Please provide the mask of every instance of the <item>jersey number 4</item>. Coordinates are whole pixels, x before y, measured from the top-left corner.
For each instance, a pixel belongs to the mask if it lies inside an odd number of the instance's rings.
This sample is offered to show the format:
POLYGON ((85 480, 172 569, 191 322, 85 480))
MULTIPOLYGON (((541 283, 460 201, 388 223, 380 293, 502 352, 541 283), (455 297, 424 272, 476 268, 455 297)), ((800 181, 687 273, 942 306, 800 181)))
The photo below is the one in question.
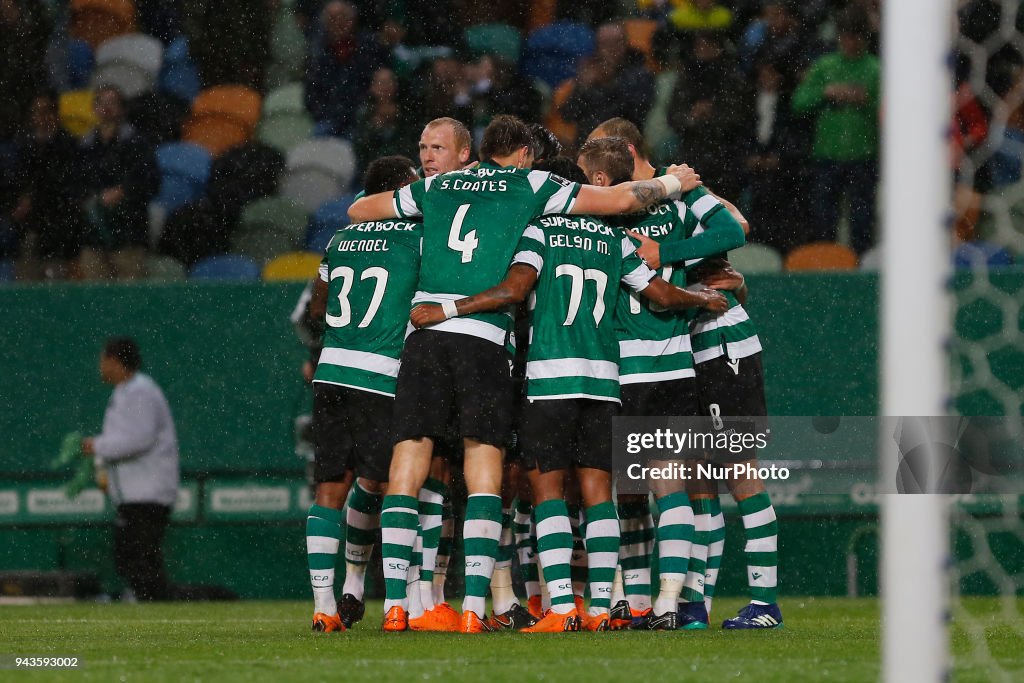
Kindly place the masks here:
POLYGON ((470 231, 462 238, 461 233, 464 220, 466 215, 470 208, 471 204, 464 204, 459 206, 452 223, 450 230, 447 244, 449 248, 461 254, 461 263, 466 264, 472 261, 473 253, 479 245, 476 229, 470 231))
POLYGON ((594 280, 597 292, 593 313, 595 326, 600 324, 606 310, 604 299, 608 279, 608 275, 603 271, 596 269, 584 269, 578 266, 570 264, 560 264, 555 269, 556 277, 566 276, 570 277, 570 299, 566 318, 562 326, 569 326, 573 324, 578 314, 581 304, 585 281, 594 280))
MULTIPOLYGON (((340 315, 326 314, 326 321, 329 326, 337 328, 344 327, 351 323, 352 315, 352 309, 349 297, 356 278, 354 270, 347 266, 341 266, 333 269, 330 273, 330 279, 332 286, 336 279, 341 279, 341 287, 338 293, 338 299, 340 307, 340 315)), ((358 327, 363 328, 369 326, 380 307, 386 288, 389 274, 386 269, 379 267, 371 267, 363 270, 358 279, 362 281, 371 278, 375 280, 373 293, 368 307, 358 327)))

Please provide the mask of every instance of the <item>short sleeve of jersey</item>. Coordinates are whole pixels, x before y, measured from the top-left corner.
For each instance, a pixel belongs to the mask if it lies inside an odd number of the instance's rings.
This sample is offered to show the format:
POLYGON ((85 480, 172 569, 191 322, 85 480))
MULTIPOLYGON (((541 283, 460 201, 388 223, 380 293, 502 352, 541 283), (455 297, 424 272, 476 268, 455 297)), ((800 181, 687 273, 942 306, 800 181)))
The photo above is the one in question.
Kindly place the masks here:
POLYGON ((395 191, 393 197, 394 208, 397 216, 404 218, 410 218, 422 216, 422 210, 423 198, 433 179, 432 177, 419 180, 395 191))
POLYGON ((636 250, 638 245, 629 237, 623 237, 621 241, 622 258, 621 281, 628 287, 635 291, 639 292, 646 288, 650 282, 657 274, 641 259, 636 250))
POLYGON ((545 243, 545 236, 542 229, 531 223, 525 230, 518 243, 512 264, 522 263, 534 267, 539 274, 543 270, 545 243))
POLYGON ((318 273, 320 280, 325 282, 329 282, 329 274, 328 255, 330 247, 330 243, 329 243, 319 264, 318 273))
POLYGON ((581 187, 579 184, 548 172, 542 171, 530 171, 528 177, 537 202, 537 215, 552 214, 566 214, 570 212, 581 187))

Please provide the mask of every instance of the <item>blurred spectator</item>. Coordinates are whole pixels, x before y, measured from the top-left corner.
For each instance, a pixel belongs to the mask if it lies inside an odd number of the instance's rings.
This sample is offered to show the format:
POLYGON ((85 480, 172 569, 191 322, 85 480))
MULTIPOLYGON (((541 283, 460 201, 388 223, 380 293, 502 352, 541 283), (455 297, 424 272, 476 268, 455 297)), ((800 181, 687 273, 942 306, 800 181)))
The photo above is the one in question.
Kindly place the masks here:
POLYGON ((725 30, 731 28, 733 21, 733 13, 730 9, 714 0, 691 0, 688 2, 680 5, 669 14, 670 21, 677 30, 684 31, 694 31, 725 30))
POLYGON ((358 113, 353 139, 358 162, 361 168, 365 168, 373 159, 380 156, 395 155, 406 153, 416 144, 416 130, 407 118, 408 109, 399 102, 399 85, 395 73, 389 68, 383 67, 376 70, 373 76, 367 97, 358 113))
POLYGON ((325 5, 321 13, 319 29, 312 43, 308 62, 305 85, 306 106, 315 121, 317 134, 350 137, 355 123, 356 114, 376 69, 389 64, 388 51, 372 34, 358 30, 357 12, 354 6, 341 0, 334 0, 325 5))
POLYGON ((579 134, 586 135, 604 120, 617 117, 625 117, 642 126, 653 103, 654 89, 654 77, 646 67, 643 55, 629 47, 623 26, 619 23, 610 23, 601 26, 596 33, 596 50, 592 56, 583 60, 579 67, 573 92, 560 108, 561 116, 567 121, 577 123, 579 134))
POLYGON ((511 114, 528 123, 538 122, 540 118, 542 102, 541 96, 532 82, 518 74, 514 66, 502 58, 492 55, 483 55, 471 71, 474 111, 474 128, 482 131, 494 116, 501 114, 511 114))
POLYGON ((270 39, 274 16, 269 2, 252 0, 189 0, 192 19, 190 25, 197 28, 189 38, 190 52, 199 66, 203 88, 223 84, 242 84, 262 91, 267 65, 270 58, 270 39))
POLYGON ((466 78, 464 65, 453 57, 445 56, 434 60, 426 77, 422 80, 418 113, 426 119, 449 117, 469 122, 472 118, 471 94, 466 78))
POLYGON ((45 59, 49 32, 49 28, 43 4, 37 0, 0 0, 0 103, 0 141, 11 139, 22 122, 24 113, 37 89, 47 82, 45 59))
POLYGON ((792 198, 806 196, 803 167, 806 160, 808 127, 803 120, 796 118, 791 109, 789 92, 785 91, 782 70, 769 60, 756 66, 757 79, 756 100, 755 143, 745 162, 749 180, 749 215, 754 228, 753 241, 769 244, 782 252, 809 241, 805 204, 792 198))
POLYGON ((769 62, 774 64, 783 77, 781 89, 791 92, 795 88, 798 75, 809 65, 809 59, 814 43, 809 31, 801 24, 799 16, 794 12, 791 0, 764 0, 760 19, 752 23, 744 33, 739 52, 745 69, 756 79, 755 64, 769 62))
POLYGON ((28 279, 62 279, 68 276, 68 265, 78 256, 82 246, 82 221, 77 189, 81 176, 77 143, 73 137, 59 126, 57 97, 52 93, 42 93, 33 98, 29 111, 27 133, 19 140, 18 151, 20 170, 17 180, 20 184, 19 196, 11 216, 26 238, 22 255, 24 265, 20 277, 28 279))
POLYGON ((878 112, 879 108, 880 70, 878 58, 868 52, 863 19, 857 13, 845 12, 837 22, 838 51, 820 58, 813 64, 793 96, 793 108, 796 113, 813 116, 815 121, 813 150, 815 183, 811 197, 816 237, 822 240, 835 240, 843 195, 848 197, 852 248, 860 254, 872 245, 874 233, 879 131, 878 112))
POLYGON ((739 69, 735 59, 726 52, 725 35, 716 30, 694 33, 692 61, 679 75, 668 112, 668 122, 679 137, 679 150, 676 161, 690 164, 701 176, 702 180, 718 194, 727 197, 738 197, 743 187, 743 160, 751 142, 754 128, 754 94, 750 83, 739 69))
POLYGON ((159 177, 153 146, 135 132, 134 127, 125 122, 125 104, 121 94, 115 87, 105 86, 96 91, 94 105, 98 125, 82 140, 83 171, 81 180, 88 193, 86 204, 87 229, 81 264, 83 276, 87 278, 105 278, 112 272, 119 279, 134 279, 144 275, 144 264, 148 239, 148 204, 159 189, 159 177))

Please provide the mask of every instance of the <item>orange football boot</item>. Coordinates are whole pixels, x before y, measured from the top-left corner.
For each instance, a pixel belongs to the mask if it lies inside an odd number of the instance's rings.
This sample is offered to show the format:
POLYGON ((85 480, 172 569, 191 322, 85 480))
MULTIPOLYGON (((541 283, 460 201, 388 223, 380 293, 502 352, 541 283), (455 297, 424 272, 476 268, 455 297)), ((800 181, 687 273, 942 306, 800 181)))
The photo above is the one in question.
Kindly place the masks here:
POLYGON ((528 610, 534 618, 540 619, 543 617, 542 598, 539 594, 528 598, 528 610))
POLYGON ((408 623, 410 630, 417 631, 450 632, 459 630, 459 614, 452 609, 449 604, 445 603, 424 612, 420 617, 410 619, 408 623))
POLYGON ((396 605, 389 609, 384 618, 382 626, 382 631, 387 632, 399 632, 406 631, 409 625, 406 610, 398 605, 396 605))
POLYGON ((318 612, 314 614, 312 624, 312 631, 325 633, 336 632, 342 632, 346 630, 338 614, 330 615, 318 612))
POLYGON ((461 622, 458 631, 462 633, 479 633, 492 632, 493 630, 489 624, 478 616, 475 612, 469 611, 463 611, 461 618, 461 622))
POLYGON ((561 614, 549 610, 539 622, 533 626, 521 629, 520 632, 527 633, 550 633, 575 632, 580 630, 580 618, 576 609, 572 609, 569 613, 561 614))
POLYGON ((610 631, 610 621, 608 613, 594 616, 586 613, 580 613, 581 631, 601 632, 610 631))

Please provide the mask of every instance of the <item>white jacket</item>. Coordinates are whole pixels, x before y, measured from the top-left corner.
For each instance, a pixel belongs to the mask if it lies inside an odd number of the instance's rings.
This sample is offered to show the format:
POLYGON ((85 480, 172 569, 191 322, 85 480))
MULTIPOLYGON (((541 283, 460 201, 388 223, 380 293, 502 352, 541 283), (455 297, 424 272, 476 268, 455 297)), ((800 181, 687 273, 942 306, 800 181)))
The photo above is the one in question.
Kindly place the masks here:
POLYGON ((129 379, 116 386, 109 400, 104 417, 102 433, 94 439, 95 463, 108 469, 109 483, 108 494, 115 505, 123 503, 154 503, 171 506, 175 503, 179 481, 179 456, 176 432, 169 406, 161 390, 150 376, 137 372, 129 379))

